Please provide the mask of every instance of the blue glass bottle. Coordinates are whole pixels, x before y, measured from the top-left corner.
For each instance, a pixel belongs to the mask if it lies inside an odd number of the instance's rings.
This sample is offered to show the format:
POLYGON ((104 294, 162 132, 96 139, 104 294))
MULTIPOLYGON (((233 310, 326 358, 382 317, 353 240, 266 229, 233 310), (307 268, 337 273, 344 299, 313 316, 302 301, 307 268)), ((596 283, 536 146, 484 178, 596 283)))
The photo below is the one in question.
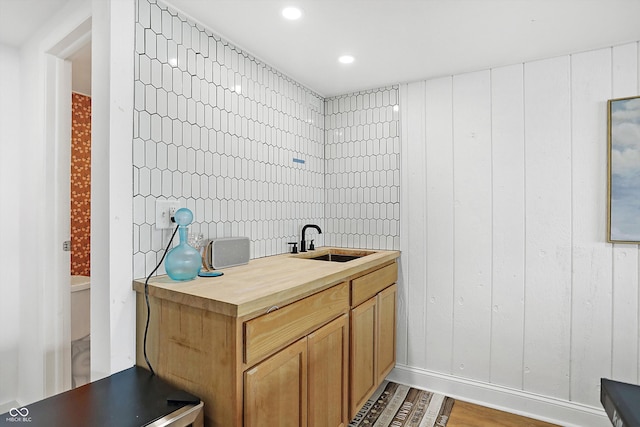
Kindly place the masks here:
POLYGON ((188 208, 181 208, 176 211, 175 216, 175 221, 178 225, 178 231, 180 240, 179 245, 173 248, 167 255, 165 259, 165 270, 170 278, 177 281, 193 280, 201 270, 201 253, 187 243, 188 230, 187 226, 193 221, 193 213, 188 208))

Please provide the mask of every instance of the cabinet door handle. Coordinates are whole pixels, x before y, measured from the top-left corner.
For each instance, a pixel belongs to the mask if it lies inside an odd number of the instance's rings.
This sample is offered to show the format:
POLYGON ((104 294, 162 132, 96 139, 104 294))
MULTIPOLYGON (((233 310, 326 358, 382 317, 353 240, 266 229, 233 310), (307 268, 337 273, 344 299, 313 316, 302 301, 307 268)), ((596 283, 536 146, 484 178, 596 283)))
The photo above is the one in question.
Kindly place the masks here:
POLYGON ((271 307, 266 311, 267 314, 271 312, 279 309, 279 306, 275 305, 271 307))

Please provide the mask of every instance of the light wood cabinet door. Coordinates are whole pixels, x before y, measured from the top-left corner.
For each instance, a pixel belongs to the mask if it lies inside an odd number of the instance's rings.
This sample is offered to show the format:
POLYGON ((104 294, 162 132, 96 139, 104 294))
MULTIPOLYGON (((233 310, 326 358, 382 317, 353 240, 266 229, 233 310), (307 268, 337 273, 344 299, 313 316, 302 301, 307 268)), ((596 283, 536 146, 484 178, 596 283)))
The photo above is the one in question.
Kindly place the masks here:
POLYGON ((308 408, 309 418, 308 427, 344 427, 349 423, 348 406, 348 365, 349 351, 348 315, 344 314, 308 336, 308 388, 309 404, 308 408))
POLYGON ((394 284, 382 291, 377 296, 377 330, 377 383, 380 384, 394 367, 396 362, 396 307, 397 285, 394 284))
POLYGON ((377 298, 373 297, 351 310, 350 329, 350 402, 349 415, 351 419, 364 404, 377 387, 377 372, 375 364, 377 317, 376 302, 377 298))
POLYGON ((305 337, 282 350, 244 373, 244 427, 307 427, 307 338, 305 337))

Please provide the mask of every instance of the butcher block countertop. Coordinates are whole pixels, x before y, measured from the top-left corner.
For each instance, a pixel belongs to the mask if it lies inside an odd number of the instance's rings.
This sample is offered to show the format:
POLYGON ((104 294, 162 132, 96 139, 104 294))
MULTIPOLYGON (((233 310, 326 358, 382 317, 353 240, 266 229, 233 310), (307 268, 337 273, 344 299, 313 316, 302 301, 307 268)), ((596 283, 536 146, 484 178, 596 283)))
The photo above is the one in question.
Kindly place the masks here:
MULTIPOLYGON (((272 307, 285 305, 328 288, 341 282, 377 269, 395 261, 400 255, 399 251, 335 248, 323 247, 306 253, 294 254, 284 254, 250 260, 248 264, 221 270, 225 275, 217 277, 198 277, 194 280, 183 282, 174 281, 165 275, 151 278, 149 282, 149 295, 158 298, 234 317, 242 317, 263 313, 272 307), (318 256, 329 252, 349 254, 368 253, 368 255, 346 262, 335 262, 307 259, 303 257, 318 256)), ((138 292, 144 293, 144 279, 133 280, 133 289, 138 292)))

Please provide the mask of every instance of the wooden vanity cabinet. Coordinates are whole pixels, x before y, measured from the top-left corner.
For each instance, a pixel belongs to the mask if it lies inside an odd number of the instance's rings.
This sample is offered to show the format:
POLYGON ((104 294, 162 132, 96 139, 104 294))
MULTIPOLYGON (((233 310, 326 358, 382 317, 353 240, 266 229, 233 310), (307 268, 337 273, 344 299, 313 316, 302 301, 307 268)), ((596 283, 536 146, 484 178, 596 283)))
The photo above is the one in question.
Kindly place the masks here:
MULTIPOLYGON (((147 354, 158 376, 178 387, 199 396, 204 402, 205 425, 216 427, 256 427, 287 426, 318 427, 346 427, 353 416, 371 395, 395 364, 396 291, 397 263, 387 261, 380 267, 345 276, 343 281, 282 305, 261 309, 242 316, 211 310, 209 304, 215 304, 215 299, 190 298, 186 293, 170 292, 150 296, 151 319, 147 343, 147 354)), ((142 346, 146 317, 145 295, 139 291, 137 298, 137 364, 146 368, 142 346)))
POLYGON ((359 278, 352 280, 351 284, 352 298, 350 317, 350 405, 349 415, 352 419, 357 412, 365 403, 395 365, 396 359, 396 338, 395 329, 396 325, 397 273, 397 264, 394 263, 359 278))

